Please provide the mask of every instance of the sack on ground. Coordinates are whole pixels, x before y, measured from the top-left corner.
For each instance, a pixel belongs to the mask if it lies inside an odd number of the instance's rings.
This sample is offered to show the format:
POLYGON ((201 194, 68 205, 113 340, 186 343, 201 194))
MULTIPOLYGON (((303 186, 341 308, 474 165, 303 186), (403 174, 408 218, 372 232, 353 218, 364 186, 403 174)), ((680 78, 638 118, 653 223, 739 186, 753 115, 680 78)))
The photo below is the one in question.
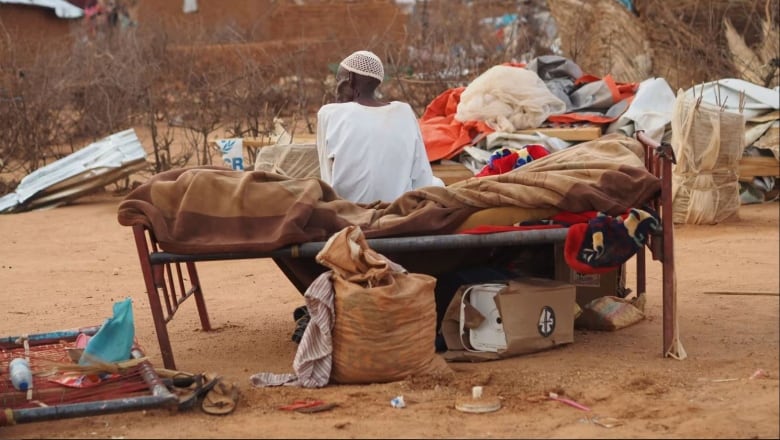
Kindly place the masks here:
POLYGON ((632 300, 611 296, 605 296, 594 299, 584 307, 581 314, 575 322, 576 328, 592 330, 613 331, 627 327, 642 321, 645 317, 644 310, 644 293, 632 300))
POLYGON ((333 236, 329 242, 345 244, 321 259, 319 254, 316 260, 334 270, 332 279, 335 295, 335 322, 332 334, 333 352, 332 382, 345 384, 378 383, 402 380, 410 376, 447 373, 451 370, 435 352, 436 313, 434 292, 435 278, 422 274, 407 273, 403 268, 369 248, 359 227, 350 226, 333 236))

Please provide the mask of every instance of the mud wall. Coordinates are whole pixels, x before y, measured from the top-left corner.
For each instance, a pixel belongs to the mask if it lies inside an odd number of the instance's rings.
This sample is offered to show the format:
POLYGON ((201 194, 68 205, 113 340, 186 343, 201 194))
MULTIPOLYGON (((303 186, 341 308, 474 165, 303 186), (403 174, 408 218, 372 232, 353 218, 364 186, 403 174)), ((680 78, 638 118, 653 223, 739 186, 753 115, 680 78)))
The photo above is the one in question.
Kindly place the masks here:
POLYGON ((24 50, 56 43, 69 38, 71 34, 71 30, 80 25, 81 20, 68 20, 58 18, 52 9, 31 6, 8 4, 2 4, 0 8, 0 55, 5 55, 11 45, 24 50))
POLYGON ((300 39, 345 42, 367 45, 399 41, 403 39, 408 18, 391 0, 370 0, 356 1, 334 0, 305 0, 296 2, 292 0, 198 0, 199 12, 183 14, 181 0, 140 0, 136 13, 140 26, 162 26, 172 31, 171 42, 175 44, 189 43, 194 35, 210 43, 256 42, 300 39))

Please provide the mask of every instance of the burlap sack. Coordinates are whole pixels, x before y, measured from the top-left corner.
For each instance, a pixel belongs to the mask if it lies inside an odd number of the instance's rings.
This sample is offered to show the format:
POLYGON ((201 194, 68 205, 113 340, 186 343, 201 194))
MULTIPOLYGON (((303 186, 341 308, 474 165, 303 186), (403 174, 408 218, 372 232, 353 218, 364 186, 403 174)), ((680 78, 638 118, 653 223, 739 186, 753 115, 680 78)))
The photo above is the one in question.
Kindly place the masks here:
POLYGON ((297 178, 320 177, 319 162, 315 143, 307 143, 305 144, 280 144, 263 147, 259 151, 255 159, 254 170, 270 172, 290 177, 297 178))
POLYGON ((741 114, 722 111, 719 107, 703 102, 698 103, 693 98, 680 90, 676 99, 672 122, 672 144, 677 160, 672 176, 673 194, 673 223, 714 224, 736 215, 740 204, 738 174, 738 169, 744 146, 745 117, 741 114))
POLYGON ((359 227, 350 226, 334 235, 316 260, 334 271, 332 279, 335 293, 335 321, 332 333, 333 357, 331 380, 336 383, 351 384, 391 382, 418 375, 445 373, 450 371, 444 360, 435 353, 436 310, 434 292, 435 278, 422 274, 412 274, 369 248, 359 227))
POLYGON ((611 331, 619 330, 637 323, 644 319, 645 315, 642 308, 638 307, 637 301, 611 296, 603 296, 593 300, 584 307, 581 314, 575 322, 576 327, 581 329, 611 331))

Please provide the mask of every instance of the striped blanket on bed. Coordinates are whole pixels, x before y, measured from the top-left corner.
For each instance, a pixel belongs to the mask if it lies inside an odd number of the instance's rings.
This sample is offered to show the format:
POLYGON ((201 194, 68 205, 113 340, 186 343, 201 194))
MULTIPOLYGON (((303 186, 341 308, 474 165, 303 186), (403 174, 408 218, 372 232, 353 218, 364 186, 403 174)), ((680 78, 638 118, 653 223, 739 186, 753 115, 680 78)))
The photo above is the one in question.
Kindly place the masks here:
POLYGON ((453 233, 469 216, 484 209, 508 206, 548 212, 550 208, 568 212, 601 211, 611 215, 624 214, 629 208, 641 206, 660 192, 660 180, 645 169, 643 148, 637 141, 621 135, 613 134, 557 152, 505 174, 465 180, 446 187, 427 187, 405 193, 392 203, 358 204, 339 198, 331 187, 318 178, 293 179, 261 171, 242 172, 213 167, 198 167, 177 169, 157 174, 127 195, 118 207, 118 222, 126 227, 142 223, 152 230, 162 249, 169 252, 193 254, 249 251, 264 252, 288 245, 323 240, 347 226, 359 225, 367 238, 453 233))

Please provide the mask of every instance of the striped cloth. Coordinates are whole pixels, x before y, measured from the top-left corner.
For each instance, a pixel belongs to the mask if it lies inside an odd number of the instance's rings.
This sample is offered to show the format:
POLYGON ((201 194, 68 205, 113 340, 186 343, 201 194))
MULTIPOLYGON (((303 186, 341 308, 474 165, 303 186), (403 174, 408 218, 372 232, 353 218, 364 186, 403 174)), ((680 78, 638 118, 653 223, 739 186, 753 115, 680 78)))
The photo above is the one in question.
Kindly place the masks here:
POLYGON ((512 207, 531 210, 528 220, 539 220, 559 212, 601 211, 613 216, 623 214, 632 207, 640 207, 657 195, 661 181, 644 167, 644 149, 639 142, 628 137, 614 133, 555 152, 504 174, 463 180, 446 187, 430 186, 407 192, 391 203, 361 205, 339 198, 333 189, 319 178, 295 179, 261 171, 237 172, 220 167, 201 167, 179 168, 159 173, 127 195, 118 207, 117 220, 123 226, 143 225, 151 229, 161 248, 167 252, 190 254, 230 252, 265 252, 290 245, 324 240, 348 226, 359 226, 367 238, 429 235, 454 233, 472 214, 491 208, 512 207))
POLYGON ((295 373, 288 373, 278 374, 266 372, 256 373, 250 377, 251 383, 257 387, 282 386, 299 386, 307 388, 317 388, 326 386, 330 379, 332 364, 332 338, 331 334, 335 320, 334 303, 334 292, 331 280, 332 271, 327 271, 314 280, 305 292, 304 297, 310 316, 310 320, 304 332, 293 362, 293 369, 295 373))

